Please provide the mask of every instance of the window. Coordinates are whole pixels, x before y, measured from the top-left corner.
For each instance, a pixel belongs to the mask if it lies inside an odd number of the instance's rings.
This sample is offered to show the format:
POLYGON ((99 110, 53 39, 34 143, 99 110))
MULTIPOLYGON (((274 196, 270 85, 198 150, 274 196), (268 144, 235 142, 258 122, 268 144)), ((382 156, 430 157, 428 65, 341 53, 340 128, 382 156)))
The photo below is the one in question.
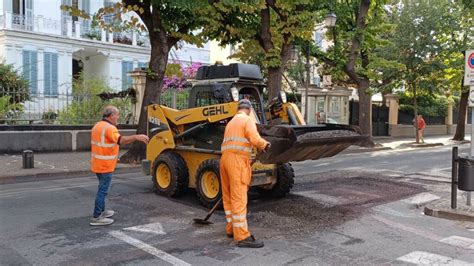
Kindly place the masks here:
POLYGON ((30 93, 32 94, 36 94, 37 92, 37 79, 38 81, 37 72, 37 53, 38 52, 34 51, 23 50, 23 76, 29 81, 29 85, 30 93))
POLYGON ((219 104, 219 102, 217 98, 215 98, 213 92, 209 91, 200 91, 196 93, 196 101, 195 106, 198 107, 212 105, 219 104))
POLYGON ((44 55, 44 94, 48 96, 57 96, 58 94, 58 57, 56 53, 45 52, 44 55))
POLYGON ((128 76, 127 77, 127 73, 133 70, 133 62, 131 61, 122 61, 122 90, 126 90, 132 86, 132 78, 128 76))
POLYGON ((139 62, 138 64, 138 68, 141 68, 139 69, 143 68, 147 68, 148 66, 149 65, 145 62, 139 62))
POLYGON ((315 43, 318 47, 322 48, 323 47, 322 43, 323 39, 322 34, 320 31, 316 31, 315 34, 315 43))

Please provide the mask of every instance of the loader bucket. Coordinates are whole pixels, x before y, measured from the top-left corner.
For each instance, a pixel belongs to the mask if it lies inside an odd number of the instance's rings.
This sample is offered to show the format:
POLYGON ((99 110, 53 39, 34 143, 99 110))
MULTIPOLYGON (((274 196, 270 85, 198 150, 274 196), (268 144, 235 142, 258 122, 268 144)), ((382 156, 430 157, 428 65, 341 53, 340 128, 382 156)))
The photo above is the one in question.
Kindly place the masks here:
POLYGON ((277 125, 272 126, 268 125, 258 125, 258 130, 262 137, 272 144, 268 151, 258 153, 256 159, 265 164, 273 164, 309 160, 314 160, 333 156, 341 152, 350 146, 360 144, 369 138, 356 132, 356 128, 347 125, 327 124, 311 126, 277 125))

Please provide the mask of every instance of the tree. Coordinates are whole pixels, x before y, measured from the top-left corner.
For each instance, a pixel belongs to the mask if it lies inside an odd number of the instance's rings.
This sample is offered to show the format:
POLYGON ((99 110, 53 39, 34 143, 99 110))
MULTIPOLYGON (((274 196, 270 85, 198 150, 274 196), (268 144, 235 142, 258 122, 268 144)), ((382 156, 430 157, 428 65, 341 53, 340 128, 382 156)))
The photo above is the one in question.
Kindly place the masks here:
POLYGON ((470 38, 469 34, 474 23, 474 14, 467 4, 467 1, 463 6, 459 1, 449 2, 449 12, 446 12, 443 22, 446 28, 445 33, 438 37, 447 44, 442 54, 444 66, 445 64, 444 74, 446 89, 452 94, 457 93, 461 93, 458 109, 458 118, 456 130, 453 140, 464 141, 465 133, 465 127, 469 92, 469 88, 463 86, 464 68, 464 52, 470 47, 474 47, 474 39, 470 38))
POLYGON ((241 44, 241 51, 237 56, 245 61, 254 58, 263 59, 260 64, 266 72, 269 100, 278 95, 282 85, 282 79, 285 66, 290 57, 292 46, 295 39, 310 40, 314 30, 315 23, 320 18, 317 10, 321 8, 320 4, 310 0, 266 0, 244 1, 227 1, 213 0, 212 4, 213 8, 209 16, 210 22, 204 29, 209 36, 219 40, 221 45, 235 44, 241 44))
POLYGON ((21 103, 25 101, 29 100, 29 89, 28 85, 29 85, 28 81, 14 69, 13 65, 0 63, 0 97, 7 96, 11 104, 21 103))
MULTIPOLYGON (((148 31, 151 46, 150 61, 148 65, 147 72, 145 91, 137 130, 137 134, 147 134, 147 119, 146 106, 152 103, 158 103, 165 76, 165 72, 168 61, 168 55, 172 47, 183 41, 201 46, 205 38, 202 34, 196 32, 207 22, 202 12, 208 8, 209 4, 205 0, 185 1, 161 0, 123 0, 110 7, 104 7, 99 10, 97 17, 102 27, 107 28, 111 27, 103 19, 106 14, 114 14, 114 21, 120 21, 130 28, 139 28, 148 31), (123 19, 123 14, 130 14, 130 12, 135 12, 136 16, 134 15, 128 20, 123 19), (140 24, 139 16, 144 25, 140 24)), ((128 152, 121 156, 120 162, 138 162, 145 157, 146 146, 139 142, 135 142, 131 147, 128 152)), ((74 12, 85 18, 90 18, 89 15, 70 7, 64 7, 64 9, 74 12)))
MULTIPOLYGON (((327 32, 328 37, 333 40, 333 47, 327 51, 323 51, 317 47, 313 47, 312 54, 328 67, 336 82, 357 87, 359 98, 359 126, 364 134, 372 136, 371 113, 371 97, 370 86, 380 86, 381 73, 376 70, 382 66, 395 68, 399 67, 393 61, 387 60, 379 56, 375 51, 379 47, 388 43, 380 37, 392 28, 385 22, 385 11, 384 7, 385 1, 381 0, 348 0, 346 1, 336 1, 335 6, 329 6, 327 10, 333 10, 337 15, 337 21, 336 26, 327 32)), ((370 139, 365 145, 374 145, 370 139)))
MULTIPOLYGON (((413 101, 415 121, 418 114, 417 95, 421 92, 429 94, 437 93, 442 94, 453 86, 453 79, 449 80, 444 79, 448 73, 454 73, 446 66, 459 64, 455 51, 460 48, 453 41, 457 39, 462 39, 464 34, 457 30, 454 21, 453 17, 458 3, 446 0, 404 0, 400 4, 392 5, 392 16, 397 26, 394 33, 389 38, 391 45, 383 51, 387 57, 396 60, 405 67, 396 73, 397 78, 413 96, 413 101)), ((419 143, 418 123, 415 123, 416 131, 416 142, 419 143)))

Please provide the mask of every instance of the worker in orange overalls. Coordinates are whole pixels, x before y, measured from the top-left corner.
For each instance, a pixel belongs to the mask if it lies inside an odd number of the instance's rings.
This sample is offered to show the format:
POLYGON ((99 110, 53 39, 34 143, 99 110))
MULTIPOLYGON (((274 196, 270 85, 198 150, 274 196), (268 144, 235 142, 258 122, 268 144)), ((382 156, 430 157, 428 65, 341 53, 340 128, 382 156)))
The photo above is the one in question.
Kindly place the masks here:
POLYGON ((141 135, 121 136, 115 126, 118 122, 120 114, 118 109, 113 106, 106 106, 103 111, 103 119, 92 128, 91 137, 91 171, 96 173, 99 182, 98 191, 96 195, 95 204, 93 215, 90 221, 90 225, 109 225, 115 221, 109 217, 114 216, 114 211, 110 210, 105 210, 105 198, 107 195, 118 158, 119 150, 119 145, 129 144, 135 141, 140 141, 146 144, 149 139, 147 135, 141 135))
POLYGON ((248 99, 239 100, 238 112, 226 126, 223 142, 221 147, 222 155, 220 162, 220 171, 224 208, 227 222, 226 227, 226 232, 229 237, 233 237, 239 247, 259 248, 264 246, 263 242, 257 240, 249 232, 246 218, 247 208, 247 194, 251 179, 252 174, 251 165, 251 158, 252 148, 255 147, 260 150, 265 150, 270 147, 270 143, 261 138, 257 130, 255 121, 249 116, 251 112, 251 103, 248 99))

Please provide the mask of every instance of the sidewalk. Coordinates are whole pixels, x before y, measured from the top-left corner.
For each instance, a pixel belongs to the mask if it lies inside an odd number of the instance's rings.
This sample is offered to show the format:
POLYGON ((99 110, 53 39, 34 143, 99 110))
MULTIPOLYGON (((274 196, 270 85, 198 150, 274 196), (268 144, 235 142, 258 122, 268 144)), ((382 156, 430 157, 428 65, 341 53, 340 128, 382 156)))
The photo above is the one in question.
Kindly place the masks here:
MULTIPOLYGON (((28 181, 38 178, 44 179, 65 177, 80 176, 91 174, 90 170, 90 152, 60 152, 56 153, 34 153, 34 169, 22 169, 22 154, 17 154, 13 155, 9 154, 0 154, 0 169, 3 169, 0 173, 0 184, 14 182, 22 180, 28 181)), ((141 169, 141 165, 123 164, 117 164, 117 168, 116 172, 139 172, 141 169)), ((126 151, 121 151, 120 154, 122 154, 126 151)))
MULTIPOLYGON (((0 157, 0 184, 3 183, 17 182, 23 180, 27 181, 39 178, 43 179, 82 176, 90 174, 90 152, 61 152, 57 153, 34 153, 35 164, 33 169, 22 169, 22 154, 17 154, 13 155, 9 154, 1 154, 0 157)), ((373 148, 368 148, 352 146, 342 153, 356 153, 377 151, 381 150, 404 149, 411 149, 427 147, 431 147, 431 144, 438 143, 438 145, 455 145, 460 143, 449 140, 452 136, 444 135, 446 136, 430 136, 425 138, 425 142, 429 145, 414 147, 410 144, 414 142, 413 138, 374 137, 374 141, 379 144, 373 148)), ((128 164, 117 164, 117 172, 137 172, 141 171, 141 166, 136 164, 132 165, 128 164)), ((125 152, 121 150, 121 155, 125 152)))

